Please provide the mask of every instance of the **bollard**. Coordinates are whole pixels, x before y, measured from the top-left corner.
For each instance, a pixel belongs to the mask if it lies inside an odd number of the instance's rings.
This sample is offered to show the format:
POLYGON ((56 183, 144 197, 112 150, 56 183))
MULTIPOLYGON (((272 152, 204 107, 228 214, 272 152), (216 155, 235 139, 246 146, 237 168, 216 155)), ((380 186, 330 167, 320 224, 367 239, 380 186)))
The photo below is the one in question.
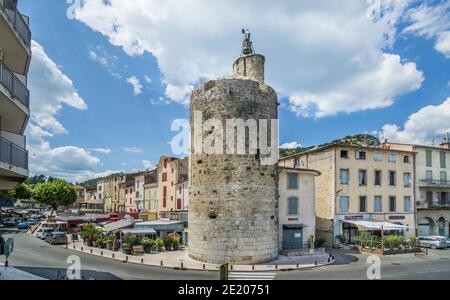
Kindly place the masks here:
POLYGON ((203 270, 206 270, 206 266, 207 265, 203 264, 203 270))
POLYGON ((126 262, 128 262, 129 258, 130 257, 126 256, 126 262))
POLYGON ((82 246, 81 249, 82 253, 84 250, 84 248, 82 246))
POLYGON ((318 261, 316 259, 315 263, 315 266, 318 266, 318 261))
POLYGON ((181 269, 185 268, 184 267, 184 265, 182 261, 181 263, 181 269))
POLYGON ((76 249, 76 245, 74 245, 73 247, 74 251, 76 249))
POLYGON ((163 267, 163 261, 161 261, 160 264, 161 267, 163 267))
POLYGON ((112 258, 114 259, 115 258, 115 254, 113 252, 112 254, 112 258))
POLYGON ((144 260, 145 259, 141 258, 141 264, 144 264, 144 260))
POLYGON ((254 272, 255 269, 255 265, 252 265, 252 269, 254 272))
POLYGON ((233 265, 230 265, 231 270, 233 270, 233 265))
POLYGON ((275 269, 278 270, 278 265, 275 265, 275 269))
POLYGON ((93 252, 93 250, 91 248, 90 251, 91 255, 93 252))
POLYGON ((102 250, 100 255, 103 256, 103 252, 102 250))

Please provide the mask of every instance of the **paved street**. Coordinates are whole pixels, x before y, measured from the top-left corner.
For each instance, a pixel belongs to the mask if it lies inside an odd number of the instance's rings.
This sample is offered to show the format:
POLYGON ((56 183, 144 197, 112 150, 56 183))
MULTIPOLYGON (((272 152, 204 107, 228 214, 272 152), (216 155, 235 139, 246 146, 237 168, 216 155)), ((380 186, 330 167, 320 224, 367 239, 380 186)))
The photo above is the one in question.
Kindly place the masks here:
MULTIPOLYGON (((66 250, 60 247, 51 246, 42 241, 23 233, 13 231, 12 235, 8 233, 5 237, 13 236, 15 240, 15 250, 10 259, 10 265, 27 272, 49 279, 58 279, 58 271, 65 275, 65 270, 69 266, 66 262, 69 255, 77 255, 81 258, 82 268, 82 276, 87 279, 135 280, 140 279, 150 280, 154 279, 165 280, 213 280, 218 279, 218 272, 181 271, 177 270, 128 264, 83 253, 66 250)), ((450 279, 450 250, 434 250, 427 256, 401 255, 383 257, 381 271, 382 279, 450 279)), ((234 274, 232 279, 256 279, 261 276, 268 280, 274 279, 279 280, 348 279, 352 280, 365 279, 368 266, 366 262, 368 255, 355 253, 348 251, 342 250, 335 252, 337 264, 305 271, 290 271, 274 273, 246 274, 248 273, 234 274)))

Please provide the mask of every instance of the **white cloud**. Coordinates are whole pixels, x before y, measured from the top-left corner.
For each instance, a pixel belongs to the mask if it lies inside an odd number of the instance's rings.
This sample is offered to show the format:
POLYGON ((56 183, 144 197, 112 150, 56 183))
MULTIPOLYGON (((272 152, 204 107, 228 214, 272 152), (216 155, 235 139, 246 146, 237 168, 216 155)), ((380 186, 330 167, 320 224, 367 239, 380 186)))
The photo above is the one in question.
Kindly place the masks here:
POLYGON ((137 147, 125 147, 122 149, 126 152, 132 153, 139 154, 143 153, 145 151, 141 148, 137 147))
POLYGON ((147 75, 144 75, 144 80, 149 84, 153 83, 152 82, 152 79, 147 75))
POLYGON ((145 169, 150 170, 154 169, 155 168, 155 164, 152 162, 148 160, 143 160, 142 163, 143 164, 145 169))
POLYGON ((88 150, 93 152, 97 152, 103 154, 109 154, 111 153, 111 149, 107 148, 89 148, 88 150))
POLYGON ((52 134, 66 134, 68 132, 60 122, 55 118, 63 107, 64 104, 79 110, 86 110, 87 106, 85 102, 80 96, 74 87, 73 83, 47 55, 41 45, 32 40, 32 46, 33 58, 31 62, 29 77, 29 88, 31 92, 30 99, 31 110, 32 112, 31 121, 42 129, 52 134))
POLYGON ((386 138, 393 141, 405 143, 425 144, 430 145, 434 139, 438 138, 448 132, 450 132, 450 97, 440 105, 431 105, 423 108, 409 117, 402 129, 397 125, 393 124, 388 124, 383 127, 381 134, 381 138, 386 138))
POLYGON ((435 49, 443 54, 448 58, 450 58, 450 3, 448 0, 444 0, 431 7, 428 3, 426 3, 409 10, 406 19, 406 20, 412 23, 403 30, 403 34, 411 34, 424 37, 429 39, 436 38, 435 49))
POLYGON ((436 42, 435 49, 440 52, 444 54, 446 58, 450 58, 450 31, 446 31, 441 33, 440 33, 436 42))
POLYGON ((391 105, 397 96, 419 88, 423 77, 414 63, 403 63, 399 56, 385 54, 381 50, 395 42, 397 18, 411 1, 384 0, 382 17, 375 21, 366 15, 372 8, 363 0, 333 1, 298 1, 294 0, 278 1, 263 0, 242 2, 237 0, 190 0, 182 1, 134 0, 132 6, 121 0, 85 0, 83 5, 76 13, 76 18, 107 37, 112 44, 123 48, 127 54, 134 56, 149 52, 156 57, 166 88, 166 96, 179 103, 187 104, 192 87, 202 80, 230 73, 233 61, 241 51, 240 26, 249 27, 253 33, 255 50, 267 56, 267 82, 277 90, 280 96, 290 97, 292 104, 291 109, 300 115, 329 116, 337 113, 380 108, 391 105), (378 79, 382 80, 383 88, 375 89, 378 79))
POLYGON ((286 143, 282 145, 280 145, 279 149, 296 149, 302 147, 302 145, 297 142, 289 142, 291 143, 286 143))
POLYGON ((29 166, 31 174, 43 174, 65 179, 72 182, 78 182, 95 177, 104 173, 95 171, 101 164, 100 159, 92 155, 88 150, 73 146, 64 146, 53 148, 47 140, 57 135, 69 133, 57 119, 65 105, 80 110, 86 110, 87 106, 85 102, 78 94, 72 82, 48 56, 42 46, 33 40, 32 45, 33 57, 30 68, 29 83, 31 102, 31 118, 26 132, 29 154, 29 166))
POLYGON ((98 63, 104 67, 105 67, 108 72, 113 76, 120 79, 122 78, 122 76, 119 71, 118 65, 119 61, 118 57, 114 56, 111 55, 100 46, 95 47, 91 46, 90 49, 89 54, 89 58, 93 61, 98 63))
POLYGON ((143 87, 139 80, 136 76, 133 76, 129 78, 128 77, 127 81, 131 86, 132 84, 134 94, 137 95, 141 94, 143 89, 143 87))
POLYGON ((100 57, 95 51, 91 50, 89 53, 89 57, 94 61, 99 63, 105 66, 108 64, 108 60, 104 57, 100 57))

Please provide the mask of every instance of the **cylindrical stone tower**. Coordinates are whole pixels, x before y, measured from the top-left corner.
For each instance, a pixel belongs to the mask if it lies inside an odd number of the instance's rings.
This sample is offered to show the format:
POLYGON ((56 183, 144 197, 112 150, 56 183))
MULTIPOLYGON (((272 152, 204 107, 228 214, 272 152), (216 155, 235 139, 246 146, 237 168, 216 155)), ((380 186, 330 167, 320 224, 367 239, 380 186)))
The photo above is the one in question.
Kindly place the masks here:
MULTIPOLYGON (((250 120, 269 120, 278 119, 278 102, 276 92, 264 83, 264 56, 251 52, 237 59, 233 67, 235 73, 232 77, 208 81, 194 91, 191 100, 192 150, 190 164, 189 235, 189 256, 196 260, 208 263, 257 264, 272 261, 278 257, 278 176, 276 164, 262 165, 260 150, 255 153, 241 154, 207 154, 195 148, 198 126, 212 119, 220 120, 225 132, 227 120, 233 119, 250 120), (202 115, 200 122, 195 117, 200 111, 202 115)), ((218 127, 208 131, 202 130, 202 138, 217 132, 218 127)), ((250 145, 247 128, 245 142, 247 152, 250 145)), ((226 133, 223 132, 223 148, 226 152, 226 133)))

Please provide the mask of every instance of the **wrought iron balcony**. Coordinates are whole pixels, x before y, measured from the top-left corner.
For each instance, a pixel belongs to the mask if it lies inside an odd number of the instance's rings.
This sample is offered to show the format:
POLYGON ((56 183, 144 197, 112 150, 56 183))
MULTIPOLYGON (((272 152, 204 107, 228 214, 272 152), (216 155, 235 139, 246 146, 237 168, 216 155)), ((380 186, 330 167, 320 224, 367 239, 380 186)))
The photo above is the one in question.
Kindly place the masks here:
POLYGON ((419 187, 422 188, 450 188, 450 181, 446 180, 420 180, 419 183, 419 187))
POLYGON ((0 161, 18 167, 25 169, 28 169, 28 151, 24 149, 9 141, 2 137, 0 137, 0 161))
POLYGON ((29 100, 30 94, 28 89, 16 76, 13 72, 9 70, 7 66, 0 59, 0 84, 4 86, 11 94, 15 98, 21 102, 25 107, 29 108, 29 100))
POLYGON ((450 208, 450 199, 446 199, 448 200, 441 200, 427 201, 423 201, 419 202, 417 208, 420 209, 429 209, 450 208))
POLYGON ((7 17, 8 21, 10 22, 14 29, 18 34, 29 51, 31 47, 31 32, 27 23, 23 17, 20 13, 17 8, 17 1, 9 0, 0 0, 0 9, 4 12, 7 17))

